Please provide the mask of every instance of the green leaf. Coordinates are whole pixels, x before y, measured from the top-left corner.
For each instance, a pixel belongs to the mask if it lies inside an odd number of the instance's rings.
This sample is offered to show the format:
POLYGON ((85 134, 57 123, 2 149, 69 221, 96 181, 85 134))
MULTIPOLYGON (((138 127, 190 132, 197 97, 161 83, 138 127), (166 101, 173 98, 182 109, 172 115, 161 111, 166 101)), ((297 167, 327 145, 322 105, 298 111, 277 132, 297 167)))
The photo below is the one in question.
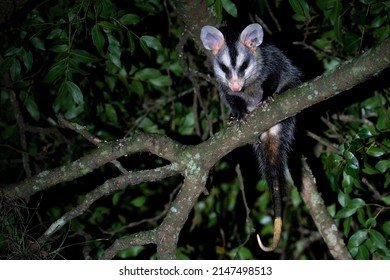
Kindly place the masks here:
POLYGON ((154 86, 159 87, 166 87, 170 85, 171 85, 171 79, 167 76, 161 76, 159 77, 150 79, 150 81, 154 86))
POLYGON ((386 240, 384 236, 379 232, 377 230, 371 229, 369 232, 370 238, 373 243, 373 245, 380 249, 387 249, 386 242, 386 240))
POLYGON ((110 34, 107 35, 109 46, 108 45, 108 50, 109 54, 108 57, 111 62, 112 63, 119 68, 123 67, 122 66, 121 61, 121 50, 119 41, 113 36, 110 34))
POLYGON ((377 223, 375 218, 370 218, 368 219, 367 219, 364 225, 367 229, 368 228, 376 227, 376 225, 377 223))
POLYGON ((15 80, 19 79, 21 72, 21 66, 19 60, 14 57, 10 66, 10 76, 12 80, 13 81, 17 81, 15 80))
POLYGON ((44 50, 42 51, 46 50, 44 43, 45 42, 41 39, 37 37, 33 37, 31 40, 31 41, 35 48, 39 49, 40 50, 44 50))
POLYGON ((366 109, 370 111, 374 110, 381 107, 385 105, 387 101, 386 100, 382 95, 375 95, 375 96, 368 98, 367 99, 363 101, 361 105, 366 109))
POLYGON ((118 125, 118 118, 117 113, 113 105, 111 104, 106 103, 104 106, 105 106, 105 111, 110 122, 116 125, 117 123, 118 125))
POLYGON ((373 4, 377 2, 376 0, 358 0, 362 3, 368 5, 373 4))
POLYGON ((35 121, 39 121, 40 115, 40 113, 37 105, 33 99, 31 98, 27 98, 25 104, 27 110, 31 116, 35 121))
POLYGON ((237 16, 237 9, 235 4, 230 0, 222 0, 222 6, 227 13, 236 18, 237 16))
POLYGON ((31 69, 33 62, 33 56, 31 51, 25 51, 23 48, 22 55, 22 60, 25 67, 29 70, 31 69))
POLYGON ((342 42, 342 20, 341 16, 339 16, 335 18, 334 29, 335 39, 336 37, 337 42, 341 44, 342 42))
POLYGON ((133 54, 135 50, 135 44, 133 36, 130 32, 127 32, 127 36, 130 52, 132 54, 133 54))
POLYGON ((144 205, 147 199, 145 196, 140 196, 136 198, 131 201, 130 204, 131 204, 136 207, 140 207, 144 205))
POLYGON ((366 204, 364 200, 359 198, 354 198, 356 199, 352 199, 347 205, 347 207, 356 208, 354 209, 360 208, 365 206, 366 204))
POLYGON ((353 177, 348 174, 345 172, 343 172, 343 175, 342 186, 344 189, 346 193, 350 193, 352 191, 353 183, 353 177))
POLYGON ((133 25, 137 24, 140 20, 140 17, 138 15, 132 14, 127 14, 123 16, 119 19, 119 22, 124 25, 133 25))
POLYGON ((144 40, 140 40, 139 42, 142 50, 146 53, 145 54, 149 55, 147 56, 150 57, 151 55, 151 53, 149 48, 144 40))
MULTIPOLYGON (((382 201, 387 205, 390 205, 390 195, 388 196, 383 196, 379 199, 382 201)), ((388 176, 386 181, 390 181, 390 176, 388 176)))
POLYGON ((47 83, 55 83, 60 78, 65 76, 66 65, 62 62, 59 62, 51 67, 45 77, 43 81, 47 83))
POLYGON ((358 137, 362 139, 364 139, 368 138, 373 137, 373 135, 371 131, 365 128, 364 128, 360 130, 359 131, 357 134, 358 137))
POLYGON ((84 50, 72 49, 71 52, 72 57, 73 57, 76 62, 87 63, 93 63, 101 60, 99 58, 92 54, 84 50))
POLYGON ((375 168, 381 172, 381 173, 385 173, 390 167, 390 160, 382 160, 378 162, 375 166, 375 168))
POLYGON ((22 51, 22 50, 21 46, 20 48, 17 48, 13 46, 9 48, 4 54, 5 57, 12 56, 18 54, 22 51))
POLYGON ((345 218, 349 217, 356 213, 356 211, 357 209, 365 206, 365 201, 359 198, 355 198, 355 199, 350 200, 345 207, 338 212, 335 217, 336 218, 338 219, 345 218))
POLYGON ((49 40, 52 39, 60 38, 63 33, 66 34, 63 29, 53 29, 46 38, 47 39, 49 40))
POLYGON ((316 3, 319 8, 324 11, 333 9, 335 4, 335 1, 323 0, 316 0, 316 3))
POLYGON ((379 157, 385 154, 385 152, 382 148, 374 147, 369 147, 366 152, 367 152, 367 154, 373 157, 379 157))
POLYGON ((15 58, 8 57, 1 63, 0 64, 0 76, 2 76, 7 72, 8 72, 13 62, 12 60, 15 58))
POLYGON ((380 131, 386 131, 390 130, 389 113, 388 111, 384 110, 379 110, 378 113, 378 118, 376 126, 380 131))
POLYGON ((147 118, 143 118, 140 123, 139 126, 139 127, 143 129, 147 132, 152 133, 157 133, 158 131, 157 125, 153 123, 153 121, 151 119, 147 118))
POLYGON ((92 224, 98 224, 104 221, 105 217, 111 212, 111 209, 107 207, 96 207, 95 211, 93 212, 91 217, 89 218, 89 222, 92 224))
POLYGON ((102 21, 98 23, 98 25, 107 31, 120 31, 123 29, 109 22, 105 21, 102 21))
POLYGON ((83 112, 83 107, 81 106, 76 106, 73 104, 72 106, 68 108, 64 115, 66 119, 68 119, 70 120, 75 118, 83 112))
POLYGON ((340 191, 338 193, 338 200, 339 204, 343 207, 345 207, 347 202, 347 198, 348 199, 350 198, 346 196, 344 192, 340 191))
POLYGON ((352 217, 352 216, 345 218, 343 222, 343 231, 345 236, 348 236, 351 229, 352 217))
POLYGON ((358 247, 358 250, 356 255, 355 256, 356 259, 361 260, 368 260, 370 256, 370 252, 368 248, 364 245, 362 245, 358 247))
POLYGON ((327 207, 327 209, 328 211, 331 216, 334 217, 336 213, 336 204, 334 203, 330 205, 327 207))
POLYGON ((367 231, 365 230, 359 230, 351 236, 348 242, 348 248, 355 247, 357 247, 363 243, 367 238, 367 231))
POLYGON ((371 166, 371 165, 366 162, 364 162, 364 168, 361 170, 365 173, 369 175, 379 174, 379 171, 375 168, 371 166))
POLYGON ((78 105, 82 104, 83 102, 83 95, 80 89, 77 85, 70 81, 67 81, 65 84, 66 87, 68 91, 71 95, 73 99, 74 102, 78 105))
POLYGON ((142 252, 144 249, 144 247, 142 246, 132 246, 128 248, 123 250, 120 250, 117 254, 118 257, 123 259, 127 259, 137 257, 141 251, 142 252))
POLYGON ((103 52, 103 48, 105 43, 105 39, 103 33, 100 29, 99 25, 97 24, 93 26, 91 32, 92 37, 92 41, 95 46, 99 52, 103 52))
POLYGON ((117 81, 118 81, 118 79, 114 77, 110 76, 105 76, 105 81, 109 88, 111 92, 113 92, 117 81))
POLYGON ((253 260, 254 257, 253 256, 251 250, 246 247, 239 247, 232 249, 230 253, 232 259, 245 260, 253 260), (237 257, 238 255, 238 259, 237 257))
POLYGON ((390 176, 387 176, 384 184, 384 188, 387 188, 390 184, 390 176))
POLYGON ((360 44, 361 38, 355 34, 351 32, 348 32, 344 38, 343 43, 345 52, 355 52, 360 49, 360 44))
POLYGON ((295 207, 298 207, 302 202, 302 200, 298 190, 296 187, 293 187, 291 191, 291 195, 290 193, 292 205, 295 207))
POLYGON ((377 15, 379 16, 375 17, 373 21, 371 22, 370 27, 373 28, 378 28, 385 24, 386 20, 387 20, 387 16, 385 15, 377 15))
POLYGON ((145 35, 141 37, 140 40, 142 42, 148 47, 158 51, 159 50, 163 49, 162 48, 161 42, 155 37, 151 36, 145 35))
POLYGON ((357 211, 357 216, 358 220, 361 225, 365 225, 367 221, 366 222, 366 217, 365 213, 364 208, 358 208, 357 211))
POLYGON ((349 151, 345 151, 344 154, 347 160, 347 166, 353 169, 359 169, 359 163, 357 159, 353 153, 349 151))
POLYGON ((141 97, 144 95, 144 88, 143 84, 139 81, 134 79, 131 83, 130 85, 130 89, 135 92, 135 93, 141 97))
POLYGON ((385 233, 389 235, 390 235, 390 221, 386 221, 388 222, 383 223, 382 228, 385 233))
POLYGON ((184 118, 182 118, 181 117, 179 130, 180 134, 185 135, 192 135, 194 132, 194 115, 193 111, 190 111, 190 112, 186 114, 184 118))
POLYGON ((161 76, 161 74, 159 70, 152 68, 145 68, 140 70, 135 74, 135 78, 139 79, 140 80, 144 81, 159 77, 161 76))
POLYGON ((115 207, 116 206, 124 192, 125 191, 117 191, 117 193, 116 191, 112 197, 112 203, 115 207))
POLYGON ((54 46, 50 48, 50 51, 61 53, 63 52, 67 52, 68 50, 68 45, 66 44, 61 44, 59 45, 54 45, 54 46))
POLYGON ((309 10, 309 6, 305 0, 289 0, 289 2, 295 13, 301 16, 306 18, 310 16, 309 10))

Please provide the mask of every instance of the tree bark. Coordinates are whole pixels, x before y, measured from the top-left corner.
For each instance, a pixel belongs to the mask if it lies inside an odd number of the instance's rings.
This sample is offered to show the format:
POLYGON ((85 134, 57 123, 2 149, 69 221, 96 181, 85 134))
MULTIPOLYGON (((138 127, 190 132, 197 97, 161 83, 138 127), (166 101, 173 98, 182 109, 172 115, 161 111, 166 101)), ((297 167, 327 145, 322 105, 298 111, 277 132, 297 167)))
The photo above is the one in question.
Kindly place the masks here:
POLYGON ((337 260, 351 260, 352 258, 345 245, 342 234, 339 231, 334 221, 327 210, 324 202, 319 193, 312 173, 305 160, 302 160, 303 169, 302 182, 301 196, 307 207, 323 239, 327 245, 332 256, 337 260))

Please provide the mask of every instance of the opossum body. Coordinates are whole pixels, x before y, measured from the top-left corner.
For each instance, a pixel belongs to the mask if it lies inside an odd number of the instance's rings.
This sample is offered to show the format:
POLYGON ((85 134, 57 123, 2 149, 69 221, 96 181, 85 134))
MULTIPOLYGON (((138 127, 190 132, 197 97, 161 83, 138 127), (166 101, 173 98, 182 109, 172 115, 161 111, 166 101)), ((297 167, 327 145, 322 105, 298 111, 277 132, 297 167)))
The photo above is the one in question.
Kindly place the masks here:
MULTIPOLYGON (((201 39, 205 48, 211 51, 214 57, 213 66, 215 76, 221 97, 230 110, 233 117, 239 120, 243 120, 245 116, 259 106, 262 102, 275 93, 283 92, 300 84, 300 72, 284 54, 277 48, 271 45, 262 45, 263 39, 263 30, 259 24, 250 24, 239 34, 229 31, 223 33, 213 26, 203 26, 201 33, 201 39)), ((264 246, 258 236, 259 246, 266 251, 271 251, 275 249, 280 239, 282 220, 282 195, 286 183, 285 176, 288 166, 288 152, 294 139, 295 125, 295 118, 288 118, 272 127, 260 135, 259 140, 253 147, 258 159, 260 172, 265 179, 272 193, 274 205, 274 235, 272 244, 268 247, 264 246)))

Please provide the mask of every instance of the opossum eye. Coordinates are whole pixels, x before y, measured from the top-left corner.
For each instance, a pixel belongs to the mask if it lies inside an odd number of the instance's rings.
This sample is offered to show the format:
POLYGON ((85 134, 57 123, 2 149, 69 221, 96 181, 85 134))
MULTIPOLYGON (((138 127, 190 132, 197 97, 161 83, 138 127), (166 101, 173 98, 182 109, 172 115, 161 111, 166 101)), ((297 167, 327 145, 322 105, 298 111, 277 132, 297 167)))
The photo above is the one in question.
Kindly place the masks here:
POLYGON ((245 60, 241 66, 240 67, 239 72, 244 72, 247 68, 249 65, 249 60, 245 60))
POLYGON ((219 63, 219 65, 222 71, 226 74, 230 73, 229 72, 229 69, 225 64, 221 63, 219 63))

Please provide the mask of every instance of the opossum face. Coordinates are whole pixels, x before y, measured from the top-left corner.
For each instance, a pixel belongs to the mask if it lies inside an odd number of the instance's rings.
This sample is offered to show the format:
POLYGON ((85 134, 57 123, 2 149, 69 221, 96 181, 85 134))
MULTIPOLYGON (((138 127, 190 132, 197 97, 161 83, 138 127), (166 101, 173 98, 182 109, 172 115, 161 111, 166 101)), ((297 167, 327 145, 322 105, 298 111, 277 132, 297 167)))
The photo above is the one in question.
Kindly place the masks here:
POLYGON ((251 24, 245 28, 237 38, 226 40, 223 34, 217 29, 210 26, 206 26, 202 28, 201 39, 205 48, 212 51, 214 55, 214 70, 216 78, 219 82, 224 84, 230 89, 232 93, 239 93, 248 85, 255 81, 256 76, 259 72, 258 55, 256 52, 257 47, 262 43, 263 35, 261 26, 257 24, 251 24))

